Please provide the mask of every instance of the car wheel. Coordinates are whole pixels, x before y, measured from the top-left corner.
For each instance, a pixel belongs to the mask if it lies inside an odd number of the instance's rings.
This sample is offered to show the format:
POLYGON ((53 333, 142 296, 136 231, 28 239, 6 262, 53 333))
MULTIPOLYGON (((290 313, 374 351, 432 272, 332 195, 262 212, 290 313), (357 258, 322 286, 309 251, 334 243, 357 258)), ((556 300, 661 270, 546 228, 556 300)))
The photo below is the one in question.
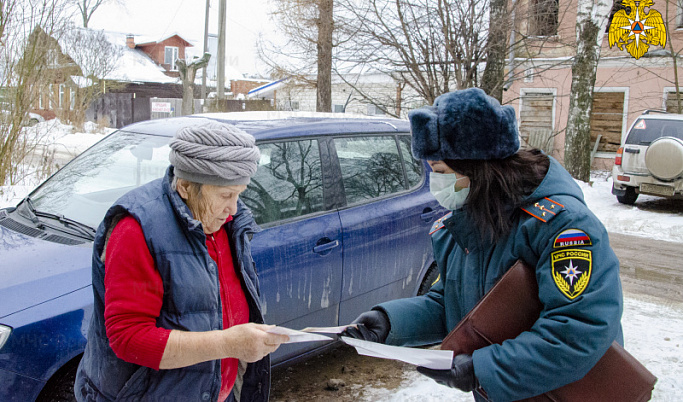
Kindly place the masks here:
POLYGON ((619 203, 630 205, 633 205, 638 197, 638 193, 636 193, 635 188, 631 187, 627 187, 625 191, 625 194, 622 196, 617 195, 616 197, 619 203))
POLYGON ((650 173, 655 177, 661 180, 673 180, 683 175, 683 140, 673 137, 661 137, 651 143, 646 152, 645 157, 645 164, 650 173))
POLYGON ((439 278, 439 272, 437 267, 434 262, 429 268, 419 288, 418 292, 418 296, 421 295, 426 294, 430 289, 437 281, 439 278))
POLYGON ((39 395, 36 399, 36 402, 72 402, 76 400, 74 392, 74 385, 80 357, 71 361, 55 373, 45 386, 39 395))

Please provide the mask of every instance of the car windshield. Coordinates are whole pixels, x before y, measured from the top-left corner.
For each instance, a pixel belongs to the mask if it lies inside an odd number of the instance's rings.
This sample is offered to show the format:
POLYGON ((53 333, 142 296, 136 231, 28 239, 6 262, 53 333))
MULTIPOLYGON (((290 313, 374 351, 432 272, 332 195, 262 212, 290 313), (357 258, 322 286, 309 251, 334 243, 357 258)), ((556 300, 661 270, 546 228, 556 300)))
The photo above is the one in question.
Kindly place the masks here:
POLYGON ((683 120, 647 119, 639 119, 634 125, 629 134, 626 141, 626 144, 633 145, 648 145, 657 138, 668 136, 683 139, 683 120))
POLYGON ((39 211, 61 215, 96 228, 113 202, 131 189, 163 176, 169 164, 169 137, 146 135, 121 131, 117 131, 90 148, 52 176, 29 195, 35 209, 39 211))

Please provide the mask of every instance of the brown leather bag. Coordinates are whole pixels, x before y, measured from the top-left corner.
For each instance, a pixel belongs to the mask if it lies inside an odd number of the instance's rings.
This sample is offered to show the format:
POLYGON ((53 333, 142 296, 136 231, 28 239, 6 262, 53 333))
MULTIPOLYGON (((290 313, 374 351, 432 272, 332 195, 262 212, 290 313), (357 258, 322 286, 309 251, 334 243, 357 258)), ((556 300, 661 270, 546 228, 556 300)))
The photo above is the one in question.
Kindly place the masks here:
MULTIPOLYGON (((538 296, 538 286, 536 281, 534 268, 519 260, 513 266, 446 337, 441 344, 441 349, 453 350, 457 354, 472 354, 474 350, 493 344, 499 344, 508 339, 514 338, 519 334, 530 329, 538 318, 542 309, 538 296)), ((649 400, 657 378, 617 343, 614 342, 605 354, 584 378, 547 393, 524 400, 533 402, 548 401, 578 402, 593 401, 637 402, 649 400)), ((485 397, 485 392, 481 388, 476 391, 485 397)))

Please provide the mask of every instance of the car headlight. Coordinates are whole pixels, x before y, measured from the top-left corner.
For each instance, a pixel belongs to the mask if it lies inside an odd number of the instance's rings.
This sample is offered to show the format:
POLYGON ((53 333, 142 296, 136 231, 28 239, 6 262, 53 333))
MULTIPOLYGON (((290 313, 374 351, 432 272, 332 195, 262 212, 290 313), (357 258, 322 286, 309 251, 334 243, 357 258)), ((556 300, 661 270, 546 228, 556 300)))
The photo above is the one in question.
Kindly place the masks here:
POLYGON ((12 329, 12 328, 2 325, 0 325, 0 349, 2 349, 2 348, 8 339, 11 333, 12 329))

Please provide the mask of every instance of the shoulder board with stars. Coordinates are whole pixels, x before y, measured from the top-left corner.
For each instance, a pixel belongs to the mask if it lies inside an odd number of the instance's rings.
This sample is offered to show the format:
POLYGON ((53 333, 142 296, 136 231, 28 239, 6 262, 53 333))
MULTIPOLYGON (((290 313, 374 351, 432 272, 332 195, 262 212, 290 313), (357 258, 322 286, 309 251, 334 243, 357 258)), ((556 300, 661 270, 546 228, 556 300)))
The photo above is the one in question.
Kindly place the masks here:
POLYGON ((430 235, 441 229, 445 227, 443 222, 452 216, 452 211, 440 218, 433 224, 432 228, 429 233, 430 235))
POLYGON ((546 197, 537 201, 533 204, 526 207, 520 208, 525 212, 530 215, 543 222, 548 222, 560 212, 564 209, 563 205, 546 197))

